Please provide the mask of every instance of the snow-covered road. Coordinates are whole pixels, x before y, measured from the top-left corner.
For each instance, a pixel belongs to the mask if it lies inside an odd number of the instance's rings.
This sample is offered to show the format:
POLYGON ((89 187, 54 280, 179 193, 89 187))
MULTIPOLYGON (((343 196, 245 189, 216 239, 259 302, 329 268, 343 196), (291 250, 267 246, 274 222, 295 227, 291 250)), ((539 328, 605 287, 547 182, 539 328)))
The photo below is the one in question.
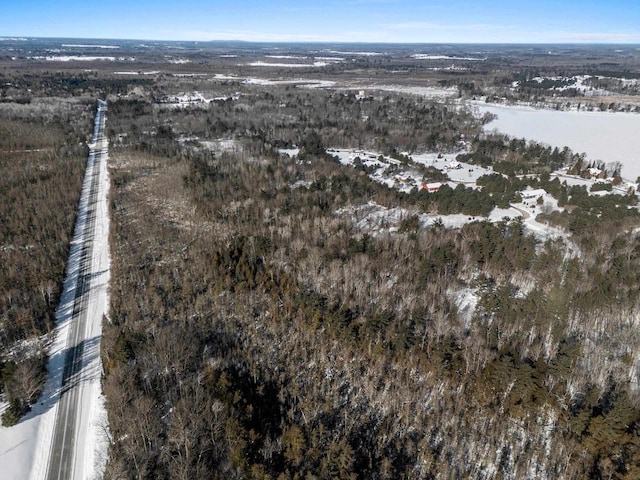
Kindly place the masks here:
POLYGON ((110 264, 108 245, 109 223, 107 196, 109 185, 107 166, 107 141, 104 135, 107 106, 105 102, 99 101, 73 239, 71 245, 62 297, 56 315, 57 320, 55 338, 49 353, 48 376, 42 396, 29 413, 14 427, 0 429, 0 479, 92 479, 101 477, 106 458, 107 426, 100 382, 101 373, 100 344, 103 316, 107 313, 110 264))
POLYGON ((107 225, 104 221, 107 216, 102 178, 106 172, 107 147, 104 131, 106 105, 101 104, 97 113, 93 140, 86 175, 89 186, 88 190, 83 190, 83 197, 87 197, 85 209, 77 221, 83 223, 76 287, 73 297, 72 315, 69 328, 62 372, 60 399, 58 403, 47 473, 47 479, 86 479, 84 462, 87 457, 85 437, 89 427, 88 421, 92 402, 86 402, 85 395, 94 396, 92 382, 99 388, 100 372, 99 349, 102 317, 106 312, 106 282, 103 274, 108 271, 108 250, 104 241, 107 225))

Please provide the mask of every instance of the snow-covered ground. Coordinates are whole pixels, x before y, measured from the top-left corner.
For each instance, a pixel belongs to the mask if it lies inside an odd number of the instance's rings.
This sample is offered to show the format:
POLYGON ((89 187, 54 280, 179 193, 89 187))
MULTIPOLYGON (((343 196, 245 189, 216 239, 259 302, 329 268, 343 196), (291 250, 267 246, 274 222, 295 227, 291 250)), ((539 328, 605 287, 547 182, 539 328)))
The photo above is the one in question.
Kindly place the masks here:
POLYGON ((324 50, 327 52, 325 53, 342 55, 361 56, 380 56, 384 54, 379 52, 365 51, 348 51, 328 50, 324 50))
POLYGON ((199 143, 205 148, 211 151, 218 152, 233 151, 237 152, 242 150, 242 144, 233 139, 218 139, 216 140, 200 140, 199 143))
POLYGON ((466 224, 473 222, 484 221, 498 222, 503 220, 516 218, 522 215, 519 211, 513 208, 505 209, 495 208, 488 217, 472 216, 461 214, 444 215, 420 213, 416 210, 410 210, 399 207, 388 208, 371 201, 363 205, 345 207, 336 211, 336 215, 350 217, 358 230, 368 232, 375 236, 398 232, 400 222, 414 215, 418 217, 420 224, 423 228, 430 227, 436 224, 440 224, 446 228, 460 228, 466 224))
POLYGON ((524 228, 526 232, 532 234, 541 241, 552 239, 560 238, 564 241, 568 248, 566 252, 566 256, 576 256, 579 252, 579 247, 568 238, 568 233, 559 228, 554 227, 537 221, 536 218, 540 213, 548 213, 552 211, 562 211, 563 209, 559 207, 556 199, 547 192, 542 195, 535 198, 523 200, 520 202, 512 204, 512 208, 518 211, 522 218, 524 228), (541 198, 541 203, 537 203, 539 198, 541 198))
POLYGON ((260 61, 255 61, 246 64, 247 66, 260 67, 267 67, 290 68, 310 68, 325 67, 332 64, 337 62, 319 61, 315 61, 309 64, 305 63, 275 63, 260 61))
POLYGON ((167 57, 167 62, 174 64, 184 64, 191 63, 192 61, 188 59, 182 58, 177 58, 167 57))
POLYGON ((414 162, 420 164, 427 166, 432 166, 447 173, 452 182, 468 184, 467 186, 474 187, 479 177, 485 175, 495 173, 491 170, 477 165, 473 165, 462 162, 456 160, 457 155, 466 152, 460 151, 459 152, 442 154, 434 153, 424 153, 410 155, 414 162))
POLYGON ((486 61, 485 57, 481 58, 477 57, 462 57, 442 55, 426 54, 412 54, 411 57, 418 60, 448 60, 457 61, 455 60, 462 61, 486 61))
POLYGON ((438 99, 451 98, 458 95, 458 88, 452 88, 431 87, 398 85, 388 85, 371 85, 363 86, 362 88, 384 91, 408 94, 420 96, 428 98, 438 99))
MULTIPOLYGON (((567 77, 534 77, 529 81, 541 84, 545 81, 562 82, 563 86, 554 86, 549 88, 548 90, 554 92, 564 92, 573 89, 581 93, 585 96, 591 97, 611 95, 611 92, 599 88, 595 88, 587 83, 585 83, 588 79, 593 78, 591 75, 577 75, 579 76, 567 77)), ((517 81, 512 83, 512 89, 517 89, 521 86, 521 82, 517 81)), ((602 79, 606 77, 598 77, 602 79)))
MULTIPOLYGON (((448 228, 459 228, 468 223, 487 220, 493 222, 521 217, 525 230, 543 241, 554 238, 562 238, 569 246, 569 255, 577 254, 578 248, 569 241, 567 233, 557 228, 536 221, 537 214, 561 210, 554 196, 543 192, 540 196, 520 202, 512 204, 510 208, 494 208, 488 217, 471 216, 462 214, 443 215, 419 213, 398 207, 388 208, 370 202, 364 205, 352 206, 340 210, 335 214, 351 216, 358 228, 376 235, 397 232, 400 222, 412 215, 417 215, 423 227, 428 227, 437 222, 448 228), (538 204, 539 197, 543 200, 538 204)), ((326 152, 337 157, 341 164, 349 166, 356 166, 358 157, 363 166, 370 169, 369 175, 372 180, 403 192, 408 193, 415 189, 423 188, 423 174, 417 169, 416 165, 432 166, 449 176, 448 186, 454 188, 460 183, 469 188, 479 188, 476 183, 479 177, 493 172, 478 166, 456 161, 456 156, 461 152, 445 154, 427 153, 410 155, 411 161, 405 164, 397 160, 377 153, 354 149, 330 149, 326 152)), ((280 151, 284 154, 296 155, 297 149, 280 151)))
POLYGON ((157 102, 158 104, 172 108, 184 108, 192 106, 198 106, 205 107, 210 103, 214 101, 237 100, 240 96, 240 92, 236 92, 235 94, 227 96, 219 96, 211 97, 207 96, 197 91, 189 93, 181 93, 164 97, 157 102))
POLYGON ((416 154, 410 155, 411 161, 404 165, 398 160, 377 153, 355 149, 343 149, 337 148, 328 150, 329 154, 336 156, 343 165, 355 166, 357 157, 365 167, 376 169, 369 175, 373 180, 406 193, 423 187, 423 174, 417 166, 431 166, 447 174, 450 180, 449 184, 452 188, 461 183, 472 188, 476 188, 476 181, 480 176, 492 173, 492 171, 478 166, 456 161, 456 157, 460 152, 447 154, 429 153, 416 154))
POLYGON ((464 320, 466 329, 470 328, 473 317, 480 297, 474 289, 469 287, 463 287, 456 290, 451 290, 447 291, 447 295, 451 301, 455 304, 457 310, 458 316, 464 320))
MULTIPOLYGON (((222 74, 216 74, 212 77, 212 81, 235 81, 250 85, 268 86, 283 85, 295 85, 305 88, 331 88, 340 91, 366 90, 370 91, 391 92, 414 95, 432 99, 440 100, 457 97, 458 89, 454 87, 450 88, 445 88, 434 86, 417 86, 390 84, 377 84, 360 80, 356 81, 339 82, 332 80, 292 78, 287 79, 275 78, 246 77, 222 74)), ((315 57, 314 63, 285 63, 255 62, 248 64, 254 66, 287 67, 299 68, 304 67, 320 67, 343 61, 345 58, 331 57, 315 57)))
MULTIPOLYGON (((326 88, 333 87, 336 83, 335 81, 310 79, 293 79, 279 80, 251 77, 249 77, 244 79, 233 77, 234 80, 239 80, 248 85, 272 86, 277 85, 297 85, 310 88, 326 88)), ((217 76, 214 78, 218 79, 221 78, 217 76)), ((232 78, 224 78, 228 80, 232 78)))
POLYGON ((121 46, 109 45, 100 45, 80 44, 62 44, 61 46, 63 47, 80 48, 111 49, 119 49, 120 47, 121 46))
POLYGON ((338 210, 334 213, 339 216, 346 216, 352 219, 356 228, 361 231, 369 233, 374 236, 381 235, 386 235, 398 232, 400 224, 403 220, 415 215, 418 219, 422 228, 429 228, 438 223, 446 228, 460 228, 469 223, 483 221, 487 221, 495 223, 508 219, 521 218, 526 233, 533 235, 542 242, 551 239, 560 238, 567 245, 566 256, 571 257, 579 254, 579 247, 568 238, 568 234, 560 229, 538 222, 535 217, 543 211, 551 209, 558 209, 556 200, 549 195, 545 195, 543 205, 537 205, 535 201, 524 203, 517 203, 505 209, 495 207, 488 217, 459 214, 443 215, 424 213, 399 207, 387 207, 379 205, 372 201, 362 205, 352 205, 338 210))
POLYGON ((279 149, 278 152, 282 155, 286 155, 293 158, 293 157, 298 155, 299 153, 299 148, 295 147, 291 148, 285 149, 279 149))
POLYGON ((310 57, 305 56, 291 55, 265 55, 265 58, 282 59, 288 59, 305 60, 309 58, 310 57))
POLYGON ((592 192, 591 189, 596 183, 609 183, 613 180, 611 178, 605 179, 587 179, 574 175, 567 174, 567 168, 551 173, 551 178, 557 178, 562 183, 566 182, 570 186, 582 186, 586 187, 589 194, 598 196, 610 194, 618 194, 623 195, 627 193, 631 187, 632 188, 637 191, 637 184, 632 181, 624 181, 618 185, 612 186, 612 191, 610 192, 605 190, 592 192))
POLYGON ((482 113, 487 112, 497 115, 496 119, 485 126, 486 131, 496 130, 513 137, 536 141, 560 148, 567 146, 577 153, 587 153, 587 160, 601 160, 607 163, 616 161, 623 165, 622 172, 623 177, 635 180, 640 174, 640 115, 627 113, 543 110, 519 106, 506 106, 473 102, 472 105, 482 113))
POLYGON ((90 479, 101 477, 106 463, 107 440, 106 435, 107 425, 100 381, 102 369, 100 357, 100 340, 103 315, 107 313, 108 303, 107 287, 110 275, 109 269, 110 263, 108 247, 109 219, 107 198, 109 183, 106 159, 97 162, 92 154, 88 160, 77 222, 66 271, 66 277, 60 304, 56 313, 55 339, 50 348, 48 370, 49 375, 41 397, 28 414, 15 427, 0 427, 0 452, 1 478, 6 479, 29 479, 38 480, 46 478, 53 433, 62 389, 62 380, 69 334, 80 270, 80 259, 85 239, 84 235, 88 209, 95 208, 95 233, 91 261, 90 300, 88 304, 89 320, 84 330, 82 366, 79 379, 74 387, 80 389, 81 414, 77 420, 75 478, 90 479), (91 179, 93 171, 98 172, 98 191, 95 205, 89 206, 91 179))
POLYGON ((131 57, 98 56, 72 55, 61 55, 57 56, 34 56, 28 58, 35 60, 39 60, 59 62, 82 61, 135 61, 135 58, 131 57))
POLYGON ((115 74, 113 75, 156 75, 162 73, 159 71, 144 71, 146 72, 138 71, 118 71, 113 73, 115 74))

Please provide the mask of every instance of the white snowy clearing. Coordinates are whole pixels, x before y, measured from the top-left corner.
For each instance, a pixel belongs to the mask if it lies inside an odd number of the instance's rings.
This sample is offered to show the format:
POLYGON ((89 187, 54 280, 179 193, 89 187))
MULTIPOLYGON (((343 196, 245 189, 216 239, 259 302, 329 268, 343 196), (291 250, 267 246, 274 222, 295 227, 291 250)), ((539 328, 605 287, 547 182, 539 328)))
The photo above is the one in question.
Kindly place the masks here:
POLYGON ((265 58, 282 59, 291 59, 304 60, 309 58, 307 56, 287 55, 265 55, 265 58))
POLYGON ((458 94, 458 89, 454 87, 450 88, 431 87, 399 85, 375 85, 362 86, 364 88, 382 91, 394 92, 414 95, 421 96, 426 98, 441 99, 456 97, 458 94))
POLYGON ((118 72, 113 72, 115 76, 116 75, 156 75, 162 73, 159 71, 148 71, 144 72, 138 71, 139 72, 133 71, 116 71, 118 72))
POLYGON ((329 50, 325 50, 326 53, 333 54, 343 55, 360 56, 380 56, 384 54, 379 52, 359 51, 347 51, 329 50))
POLYGON ((346 61, 347 60, 343 57, 325 56, 315 56, 314 58, 317 60, 323 60, 337 63, 346 61))
POLYGON ((95 217, 92 254, 90 260, 90 287, 86 294, 90 296, 87 303, 87 323, 82 330, 83 354, 81 358, 81 370, 72 388, 79 389, 79 415, 76 420, 74 478, 79 479, 101 478, 106 463, 107 439, 107 422, 100 382, 102 367, 100 357, 100 339, 102 328, 102 319, 108 310, 108 296, 107 287, 110 276, 110 262, 108 246, 109 218, 107 198, 109 183, 106 161, 106 140, 97 139, 97 132, 104 128, 104 123, 94 131, 93 147, 87 165, 77 221, 71 247, 61 301, 56 313, 57 326, 54 333, 55 337, 49 351, 48 378, 41 397, 28 414, 15 426, 8 428, 0 426, 0 461, 3 479, 24 479, 41 480, 47 476, 55 424, 63 388, 62 383, 69 335, 81 270, 80 260, 85 242, 90 208, 95 210, 95 217), (91 205, 91 186, 93 174, 97 175, 97 193, 91 205))
POLYGON ((250 66, 257 67, 267 67, 290 68, 312 68, 325 67, 336 63, 338 62, 331 62, 324 60, 326 61, 315 61, 311 64, 301 63, 273 63, 261 61, 250 62, 244 65, 250 66))
MULTIPOLYGON (((249 85, 269 86, 276 85, 293 85, 310 88, 326 88, 333 87, 336 83, 335 81, 327 80, 303 79, 297 79, 277 80, 260 78, 250 77, 246 78, 243 80, 236 77, 223 78, 223 79, 230 80, 230 79, 237 80, 242 80, 243 83, 249 85)), ((221 79, 221 77, 217 76, 214 79, 221 79)))
POLYGON ((601 160, 607 163, 617 161, 623 165, 621 176, 635 180, 640 174, 640 115, 629 113, 543 110, 520 106, 506 106, 473 102, 472 105, 482 113, 488 112, 497 115, 497 118, 485 126, 485 131, 496 131, 518 138, 525 138, 560 148, 567 146, 577 153, 586 153, 588 160, 601 160))
POLYGON ((119 49, 120 47, 121 46, 109 45, 101 45, 79 44, 63 44, 60 46, 64 47, 77 48, 85 48, 106 49, 119 49))
POLYGON ((39 60, 59 62, 84 61, 135 61, 135 58, 131 57, 98 56, 71 55, 67 56, 59 55, 61 56, 39 56, 27 57, 33 60, 39 60))
POLYGON ((241 152, 243 148, 242 144, 232 139, 217 139, 215 140, 200 140, 199 143, 205 148, 211 151, 216 152, 223 152, 227 151, 234 152, 241 152))
POLYGON ((454 60, 463 61, 486 61, 486 58, 470 57, 460 57, 443 55, 423 54, 412 54, 411 57, 418 60, 449 60, 456 61, 454 60))
POLYGON ((206 107, 210 103, 215 101, 238 100, 240 97, 240 92, 236 92, 235 94, 227 96, 223 96, 209 97, 197 91, 189 93, 179 93, 175 95, 167 95, 155 102, 159 105, 172 108, 184 108, 194 106, 206 107))

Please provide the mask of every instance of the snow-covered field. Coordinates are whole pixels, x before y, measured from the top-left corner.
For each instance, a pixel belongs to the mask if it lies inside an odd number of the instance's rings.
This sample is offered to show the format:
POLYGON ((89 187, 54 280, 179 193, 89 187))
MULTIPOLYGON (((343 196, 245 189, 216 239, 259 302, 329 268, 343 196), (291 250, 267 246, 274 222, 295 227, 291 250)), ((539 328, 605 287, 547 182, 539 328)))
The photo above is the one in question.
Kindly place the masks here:
POLYGON ((255 61, 246 64, 247 66, 262 67, 267 67, 290 68, 312 68, 325 67, 332 64, 337 62, 319 61, 315 61, 311 64, 305 63, 275 63, 260 61, 255 61))
POLYGON ((61 47, 80 48, 101 49, 119 49, 120 47, 121 46, 109 45, 102 45, 80 44, 62 44, 61 47))
POLYGON ((56 56, 34 56, 28 58, 35 60, 39 60, 59 62, 84 61, 135 61, 135 58, 131 57, 98 56, 72 55, 60 55, 56 56))
POLYGON ((113 75, 156 75, 162 73, 159 71, 147 71, 143 72, 139 71, 118 71, 113 73, 115 74, 113 75))
POLYGON ((457 155, 465 152, 460 151, 458 152, 445 154, 429 153, 413 154, 411 157, 415 163, 421 164, 427 166, 432 166, 447 173, 452 182, 459 183, 463 183, 470 187, 475 187, 476 180, 481 176, 494 173, 492 170, 478 166, 456 161, 457 155))
POLYGON ((449 60, 456 61, 454 60, 463 61, 486 61, 486 58, 470 57, 462 57, 442 55, 426 54, 412 54, 411 57, 418 60, 449 60))
POLYGON ((362 56, 380 56, 384 54, 380 52, 364 51, 346 51, 330 50, 326 50, 326 53, 333 54, 343 55, 362 56))
MULTIPOLYGON (((234 80, 242 80, 244 84, 251 85, 267 86, 278 85, 293 85, 310 88, 326 88, 333 87, 336 83, 335 81, 327 80, 303 79, 293 79, 279 80, 250 77, 244 79, 233 77, 234 80)), ((214 79, 221 79, 217 75, 214 79)), ((232 78, 225 78, 228 80, 232 78)))
POLYGON ((291 55, 265 55, 265 58, 282 59, 288 59, 305 60, 309 58, 310 57, 305 56, 291 55))
POLYGON ((242 144, 232 139, 218 139, 216 140, 200 140, 199 142, 203 147, 207 149, 215 152, 234 151, 242 151, 242 144))
POLYGON ((458 95, 458 88, 425 87, 419 86, 395 85, 391 84, 392 85, 371 85, 363 86, 362 88, 401 93, 422 96, 428 98, 438 99, 451 98, 458 95))
POLYGON ((628 113, 542 110, 519 106, 504 106, 475 102, 471 104, 482 113, 487 112, 497 115, 497 119, 486 125, 485 131, 495 130, 514 137, 536 141, 560 148, 567 146, 577 153, 587 153, 587 160, 601 160, 607 163, 616 161, 623 163, 622 177, 635 180, 640 174, 640 115, 628 113))

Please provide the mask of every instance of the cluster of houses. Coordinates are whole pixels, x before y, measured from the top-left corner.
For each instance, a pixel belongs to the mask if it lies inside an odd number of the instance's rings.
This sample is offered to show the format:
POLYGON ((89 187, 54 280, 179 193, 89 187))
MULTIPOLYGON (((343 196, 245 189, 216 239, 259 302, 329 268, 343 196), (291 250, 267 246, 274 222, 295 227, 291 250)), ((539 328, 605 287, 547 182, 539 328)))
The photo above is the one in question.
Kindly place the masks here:
POLYGON ((201 93, 196 91, 191 93, 181 93, 174 95, 163 94, 156 98, 155 103, 159 105, 167 105, 175 107, 200 106, 205 106, 214 101, 238 100, 240 97, 240 92, 227 96, 220 96, 211 98, 207 98, 201 93))

